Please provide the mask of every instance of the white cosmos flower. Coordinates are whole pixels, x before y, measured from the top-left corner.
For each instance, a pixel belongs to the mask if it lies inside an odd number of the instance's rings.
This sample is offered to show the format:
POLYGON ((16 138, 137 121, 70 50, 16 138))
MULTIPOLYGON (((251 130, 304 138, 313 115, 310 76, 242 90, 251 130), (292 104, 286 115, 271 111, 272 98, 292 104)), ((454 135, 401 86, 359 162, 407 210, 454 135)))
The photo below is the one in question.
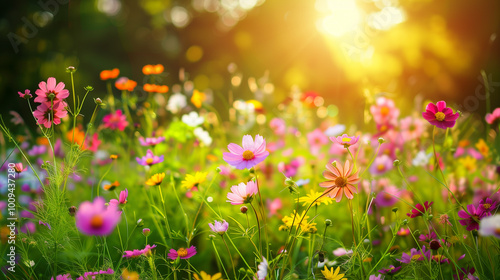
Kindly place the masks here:
POLYGON ((166 107, 167 110, 174 114, 178 112, 182 109, 187 105, 187 101, 186 96, 180 93, 175 93, 169 98, 168 103, 166 107))
POLYGON ((207 131, 203 130, 201 127, 197 127, 193 132, 194 132, 194 134, 197 138, 199 140, 207 146, 210 146, 212 142, 212 138, 207 131))
POLYGON ((415 157, 412 161, 412 164, 415 166, 423 166, 427 164, 432 156, 432 153, 427 153, 424 151, 419 151, 415 157))
POLYGON ((189 126, 192 127, 196 127, 202 124, 203 124, 204 120, 205 120, 204 117, 198 115, 198 113, 194 111, 193 111, 188 114, 183 115, 182 118, 182 122, 183 122, 189 126))

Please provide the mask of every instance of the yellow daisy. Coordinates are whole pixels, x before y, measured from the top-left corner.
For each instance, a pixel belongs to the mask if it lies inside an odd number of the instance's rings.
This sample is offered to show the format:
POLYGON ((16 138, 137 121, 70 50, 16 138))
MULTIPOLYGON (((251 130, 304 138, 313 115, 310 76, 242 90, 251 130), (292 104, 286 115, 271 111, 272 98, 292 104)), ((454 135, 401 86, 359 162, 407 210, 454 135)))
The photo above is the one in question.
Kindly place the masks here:
POLYGON ((207 99, 206 94, 197 90, 194 90, 191 98, 191 102, 196 106, 194 107, 201 108, 203 102, 207 99))
POLYGON ((103 185, 104 190, 111 191, 115 189, 116 187, 120 186, 120 183, 117 181, 116 181, 112 183, 108 185, 108 184, 103 185))
POLYGON ((156 186, 161 184, 165 176, 165 173, 158 173, 156 174, 155 174, 144 183, 147 185, 152 186, 156 186))
MULTIPOLYGON (((304 196, 294 200, 297 202, 303 202, 303 206, 306 206, 310 204, 317 198, 322 195, 322 192, 317 192, 311 189, 310 193, 305 196, 304 196)), ((318 206, 322 204, 329 205, 327 204, 333 203, 333 199, 326 195, 318 199, 314 204, 314 206, 318 206)))
POLYGON ((309 233, 313 233, 317 232, 316 223, 310 223, 306 220, 310 217, 308 216, 304 216, 305 212, 304 210, 301 215, 297 214, 294 209, 294 212, 289 216, 285 216, 282 220, 284 224, 284 225, 280 226, 278 230, 288 230, 292 227, 295 226, 296 229, 299 225, 299 221, 300 223, 300 228, 302 232, 309 233))
POLYGON ((184 181, 181 182, 182 187, 186 188, 187 189, 192 189, 193 187, 197 187, 206 180, 207 174, 209 173, 205 172, 196 172, 194 176, 190 174, 187 174, 184 181))
POLYGON ((209 275, 203 271, 201 271, 199 276, 195 274, 194 277, 197 280, 222 280, 222 275, 221 273, 217 273, 212 276, 209 275))
POLYGON ((139 280, 139 275, 138 273, 133 271, 128 271, 125 267, 122 272, 121 279, 128 280, 139 280))
POLYGON ((337 267, 334 273, 333 268, 330 270, 325 266, 323 271, 321 271, 326 280, 347 280, 347 278, 343 278, 344 274, 339 274, 340 270, 340 267, 337 267))

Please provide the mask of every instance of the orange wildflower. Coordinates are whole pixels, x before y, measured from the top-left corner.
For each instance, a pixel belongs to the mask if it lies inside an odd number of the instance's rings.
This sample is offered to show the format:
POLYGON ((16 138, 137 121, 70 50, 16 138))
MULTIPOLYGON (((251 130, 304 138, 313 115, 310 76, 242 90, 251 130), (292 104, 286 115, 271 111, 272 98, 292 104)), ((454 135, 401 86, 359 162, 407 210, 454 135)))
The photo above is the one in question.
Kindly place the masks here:
POLYGON ((353 193, 357 193, 357 188, 353 185, 359 183, 361 179, 358 176, 358 172, 352 174, 352 166, 347 159, 343 168, 341 165, 326 164, 326 169, 323 173, 323 175, 328 181, 320 183, 320 187, 329 188, 324 192, 328 192, 328 196, 336 199, 336 202, 340 202, 342 198, 343 192, 348 199, 353 199, 353 193))
POLYGON ((164 71, 164 67, 162 64, 159 64, 155 65, 145 65, 142 69, 142 71, 144 75, 159 74, 163 72, 164 71))
POLYGON ((136 82, 125 77, 120 77, 115 83, 115 87, 120 90, 122 90, 133 91, 136 86, 137 86, 137 82, 136 82))
POLYGON ((105 70, 101 71, 100 75, 100 79, 103 80, 113 79, 117 78, 120 72, 119 69, 115 68, 111 70, 105 70))
MULTIPOLYGON (((73 129, 68 131, 66 134, 66 139, 72 143, 75 143, 79 145, 82 145, 82 143, 84 143, 85 137, 85 132, 84 132, 77 127, 73 129)), ((83 145, 82 148, 85 149, 85 144, 83 144, 83 145)))
POLYGON ((201 108, 202 104, 202 102, 206 100, 206 94, 195 89, 193 92, 191 99, 191 101, 195 107, 200 108, 201 108))
POLYGON ((148 83, 143 86, 144 91, 151 93, 164 93, 168 92, 169 88, 169 87, 165 85, 161 85, 149 84, 148 83))
POLYGON ((110 184, 105 184, 103 187, 104 190, 111 191, 115 189, 116 187, 120 186, 120 183, 117 181, 114 182, 110 184))

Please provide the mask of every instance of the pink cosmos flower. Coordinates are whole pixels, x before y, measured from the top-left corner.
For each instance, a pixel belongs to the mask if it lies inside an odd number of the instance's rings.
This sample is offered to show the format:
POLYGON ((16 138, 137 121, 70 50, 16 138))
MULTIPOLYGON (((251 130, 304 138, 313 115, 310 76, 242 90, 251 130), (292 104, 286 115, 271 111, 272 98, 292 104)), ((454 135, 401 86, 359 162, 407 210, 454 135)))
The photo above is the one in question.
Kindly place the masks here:
POLYGON ((307 134, 308 144, 309 142, 310 150, 311 154, 316 155, 318 155, 320 150, 322 146, 327 144, 328 142, 328 137, 318 128, 313 131, 307 134))
MULTIPOLYGON (((72 280, 71 276, 68 272, 68 274, 61 275, 57 275, 55 280, 72 280)), ((54 277, 52 277, 51 280, 54 280, 54 277)))
POLYGON ((423 245, 421 250, 414 248, 411 249, 410 254, 404 253, 402 255, 401 259, 395 259, 403 263, 409 263, 413 260, 414 261, 422 261, 426 259, 429 260, 431 257, 431 251, 429 250, 426 251, 426 249, 425 245, 423 245))
POLYGON ((345 248, 341 247, 338 248, 333 251, 333 254, 338 257, 346 255, 352 255, 353 251, 351 250, 346 250, 345 248))
POLYGON ((424 206, 420 205, 422 204, 417 204, 414 209, 411 210, 411 213, 407 213, 407 217, 408 215, 410 218, 414 218, 420 216, 421 216, 430 208, 433 203, 433 202, 424 201, 424 206))
POLYGON ((296 175, 298 171, 298 169, 302 164, 305 161, 301 158, 295 158, 297 159, 293 159, 289 164, 285 164, 284 162, 280 162, 278 165, 278 171, 284 173, 285 176, 288 177, 292 177, 296 175))
POLYGON ((62 118, 66 117, 67 113, 64 107, 65 102, 54 103, 53 108, 49 108, 50 103, 41 103, 33 113, 34 117, 37 119, 37 123, 46 127, 47 128, 51 127, 52 123, 56 125, 60 124, 62 118))
POLYGON ((491 125, 492 124, 497 120, 500 119, 500 108, 497 108, 491 113, 486 114, 485 119, 487 123, 491 125))
POLYGON ((168 254, 168 258, 172 260, 176 260, 179 256, 180 259, 186 259, 190 258, 196 254, 197 253, 196 248, 195 246, 191 246, 191 247, 187 249, 183 248, 179 248, 178 250, 172 249, 170 249, 168 254))
POLYGON ((85 144, 85 146, 88 148, 86 149, 93 152, 97 152, 98 149, 100 144, 103 142, 98 139, 98 133, 94 133, 92 136, 92 138, 88 138, 85 144))
POLYGON ((395 124, 400 113, 399 109, 395 105, 393 100, 384 97, 380 97, 376 99, 376 104, 370 107, 370 111, 373 116, 374 120, 376 124, 389 126, 395 124))
POLYGON ((286 124, 284 120, 280 118, 274 118, 270 121, 269 125, 276 135, 280 136, 285 135, 286 131, 286 124))
POLYGON ((467 206, 468 214, 466 211, 462 210, 458 211, 458 216, 462 219, 458 221, 461 225, 466 226, 466 230, 470 231, 479 229, 479 222, 482 218, 487 217, 489 213, 485 212, 478 207, 477 208, 472 204, 471 204, 467 206))
POLYGON ((31 90, 27 89, 23 92, 25 93, 19 92, 18 93, 21 98, 29 99, 32 98, 32 94, 31 96, 30 91, 31 90))
POLYGON ((224 220, 221 222, 220 222, 216 220, 215 219, 214 224, 208 223, 210 224, 208 224, 212 231, 212 232, 217 234, 222 235, 228 230, 229 224, 224 220))
POLYGON ((47 79, 47 83, 43 81, 39 83, 39 89, 36 90, 35 93, 38 96, 34 100, 35 102, 51 104, 51 100, 55 104, 59 103, 63 103, 62 107, 66 107, 68 105, 62 100, 69 96, 69 91, 66 89, 64 89, 65 85, 62 81, 56 84, 56 79, 52 77, 47 79))
POLYGON ((232 143, 228 145, 229 154, 228 152, 223 153, 223 158, 229 165, 233 166, 237 169, 241 169, 250 168, 256 165, 264 160, 270 154, 266 149, 266 142, 262 136, 258 135, 255 136, 255 143, 251 135, 244 135, 242 142, 242 147, 236 144, 232 143))
POLYGON ((383 154, 375 159, 371 167, 370 168, 371 173, 378 175, 381 175, 385 173, 393 168, 393 160, 387 155, 383 154))
POLYGON ((165 139, 165 137, 153 137, 149 138, 139 137, 139 141, 142 146, 155 146, 160 143, 164 141, 165 139))
POLYGON ((75 216, 76 226, 83 234, 90 235, 96 235, 100 236, 105 235, 110 235, 113 231, 121 219, 121 215, 117 208, 117 207, 111 205, 107 207, 105 205, 105 199, 98 197, 92 202, 86 201, 81 204, 78 209, 75 216))
POLYGON ((76 280, 87 280, 96 279, 96 277, 94 276, 106 274, 110 275, 114 274, 114 273, 113 269, 109 268, 110 269, 106 270, 107 271, 101 270, 97 272, 85 272, 83 276, 78 277, 76 280))
POLYGON ((134 249, 136 250, 128 251, 124 251, 124 255, 121 257, 128 258, 132 258, 137 257, 143 255, 147 256, 150 254, 151 250, 155 248, 156 246, 157 245, 149 246, 151 245, 146 245, 146 246, 144 249, 140 250, 134 249))
POLYGON ((426 108, 426 111, 422 113, 423 118, 427 120, 430 124, 434 125, 439 128, 445 129, 454 127, 457 120, 459 116, 459 113, 453 113, 453 109, 446 107, 446 101, 440 101, 435 104, 429 103, 426 108))
POLYGON ((395 186, 391 185, 392 186, 387 186, 382 192, 378 193, 374 201, 378 207, 390 207, 397 203, 402 191, 400 190, 395 186))
POLYGON ((115 112, 107 115, 103 118, 104 127, 114 130, 118 130, 123 131, 128 125, 129 124, 127 120, 126 121, 126 116, 123 114, 121 110, 116 110, 115 112))
POLYGON ((489 198, 482 199, 479 203, 479 209, 487 213, 488 215, 488 216, 492 214, 492 212, 494 212, 497 206, 497 201, 495 201, 488 197, 489 198))
POLYGON ((405 141, 409 141, 414 140, 420 138, 422 134, 424 131, 424 122, 419 118, 415 118, 411 116, 408 116, 400 121, 400 128, 402 136, 405 141))
POLYGON ((358 137, 353 136, 351 137, 346 134, 341 135, 343 136, 331 137, 329 137, 330 140, 335 143, 335 142, 339 144, 344 146, 344 148, 347 148, 357 143, 359 139, 359 135, 358 137))
POLYGON ((250 181, 246 184, 245 183, 241 183, 237 185, 233 185, 231 188, 231 193, 230 191, 227 195, 228 200, 226 201, 229 202, 233 205, 237 205, 249 203, 253 200, 253 195, 257 194, 258 190, 256 182, 250 181))
POLYGON ((164 157, 163 155, 159 156, 155 156, 152 152, 151 150, 147 150, 147 151, 146 155, 141 158, 137 157, 136 158, 137 162, 141 165, 146 166, 151 166, 155 164, 160 163, 164 161, 164 157))
POLYGON ((270 199, 266 199, 266 203, 268 211, 268 216, 270 217, 277 214, 277 211, 282 208, 282 202, 280 198, 277 198, 271 201, 270 199))
POLYGON ((128 193, 128 189, 124 189, 126 190, 121 191, 118 200, 114 199, 111 199, 109 203, 109 204, 114 206, 116 207, 120 205, 125 205, 128 201, 127 202, 128 193))
POLYGON ((344 192, 347 199, 353 199, 353 193, 357 193, 357 189, 354 185, 359 183, 361 180, 358 176, 358 172, 353 173, 352 167, 347 159, 343 167, 337 162, 335 166, 330 163, 326 165, 326 169, 328 169, 323 172, 323 176, 329 181, 322 182, 318 185, 321 187, 328 188, 325 192, 329 192, 328 195, 329 196, 336 199, 336 202, 340 202, 344 192))
POLYGON ((26 168, 24 168, 23 163, 15 163, 14 168, 15 172, 17 173, 21 173, 27 170, 27 166, 26 168))

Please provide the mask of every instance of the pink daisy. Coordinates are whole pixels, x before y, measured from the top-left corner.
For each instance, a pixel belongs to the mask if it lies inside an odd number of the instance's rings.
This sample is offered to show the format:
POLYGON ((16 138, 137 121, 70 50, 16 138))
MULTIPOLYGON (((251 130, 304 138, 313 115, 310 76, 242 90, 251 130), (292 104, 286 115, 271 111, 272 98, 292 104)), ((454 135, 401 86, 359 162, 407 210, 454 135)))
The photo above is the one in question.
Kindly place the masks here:
POLYGON ((80 205, 75 216, 76 226, 84 235, 96 235, 100 236, 105 235, 110 235, 118 224, 121 218, 121 212, 118 211, 117 207, 111 205, 106 207, 104 198, 98 197, 92 202, 86 201, 80 205))
POLYGON ((266 149, 266 142, 262 136, 256 134, 255 143, 251 135, 244 135, 242 142, 242 147, 236 144, 232 143, 228 145, 229 154, 228 152, 223 153, 223 158, 229 165, 233 166, 237 169, 251 168, 264 160, 270 154, 266 149))
POLYGON ((168 256, 171 260, 175 260, 179 257, 181 259, 186 259, 190 258, 196 254, 197 253, 196 248, 195 246, 191 246, 191 247, 187 249, 183 248, 179 248, 178 250, 172 249, 169 250, 168 256))
POLYGON ((310 150, 311 154, 316 155, 318 155, 320 150, 322 146, 327 144, 328 142, 328 137, 318 128, 313 131, 307 134, 308 144, 309 142, 310 150))
POLYGON ((117 110, 113 113, 106 115, 103 119, 104 127, 109 128, 113 130, 117 130, 123 131, 128 125, 129 124, 127 120, 125 114, 124 116, 121 110, 117 110))
POLYGON ((485 119, 488 124, 493 124, 495 121, 496 120, 500 119, 500 108, 497 108, 491 113, 486 114, 485 119))
POLYGON ((153 137, 149 138, 139 137, 139 141, 142 146, 154 146, 164 141, 165 139, 165 137, 153 137))
POLYGON ((141 158, 137 157, 136 158, 137 162, 141 165, 147 166, 151 166, 155 164, 163 162, 164 158, 164 156, 163 155, 159 156, 155 156, 152 152, 151 150, 147 150, 147 151, 146 155, 141 158))
POLYGON ((213 224, 210 223, 208 224, 212 231, 212 232, 217 234, 222 235, 228 230, 229 224, 224 220, 221 222, 215 220, 213 224))
POLYGON ((433 125, 439 128, 445 129, 454 127, 455 123, 459 116, 459 113, 453 113, 453 109, 446 107, 446 101, 440 101, 435 104, 429 103, 426 108, 426 111, 422 113, 423 118, 433 125))
POLYGON ((30 91, 31 90, 27 89, 23 92, 25 93, 19 92, 18 93, 21 98, 29 99, 32 98, 32 94, 31 96, 30 91))
POLYGON ((370 111, 373 116, 375 123, 388 126, 395 123, 399 116, 400 112, 396 107, 393 100, 384 97, 380 97, 376 99, 376 104, 370 107, 370 111))
POLYGON ((147 256, 148 255, 150 254, 151 250, 155 248, 156 246, 157 245, 149 246, 151 245, 146 245, 146 247, 144 249, 140 250, 134 249, 136 250, 128 251, 124 251, 124 255, 122 257, 126 258, 130 258, 137 257, 143 255, 147 256))
POLYGON ((231 187, 231 193, 230 191, 227 195, 228 200, 226 201, 229 202, 233 205, 238 205, 242 204, 249 203, 252 201, 253 197, 258 191, 257 185, 254 181, 249 181, 247 184, 243 183, 238 184, 231 187))
POLYGON ((33 113, 34 117, 37 119, 37 123, 44 126, 46 128, 51 128, 52 124, 57 125, 61 123, 61 119, 67 116, 67 112, 63 106, 64 102, 55 103, 52 109, 49 107, 50 103, 41 103, 33 113))
POLYGON ((346 134, 341 135, 343 136, 331 137, 329 138, 332 142, 337 143, 344 146, 344 148, 348 148, 348 147, 357 143, 359 139, 359 135, 358 137, 353 136, 351 137, 346 134))
POLYGON ((43 81, 39 83, 39 89, 36 90, 35 93, 38 96, 34 100, 35 102, 52 104, 51 103, 52 100, 54 104, 61 102, 63 102, 63 107, 66 107, 68 105, 62 100, 69 96, 69 91, 66 89, 64 89, 65 85, 62 81, 56 84, 56 79, 52 77, 47 79, 47 83, 43 81))
POLYGON ((336 202, 340 202, 344 192, 347 199, 353 199, 353 193, 357 193, 357 189, 354 185, 359 183, 361 180, 358 176, 358 172, 353 173, 352 167, 347 159, 343 167, 338 162, 335 166, 332 164, 327 164, 325 169, 328 169, 323 172, 323 176, 329 181, 322 182, 318 185, 321 187, 328 188, 325 192, 329 192, 328 195, 329 196, 336 199, 336 202))

